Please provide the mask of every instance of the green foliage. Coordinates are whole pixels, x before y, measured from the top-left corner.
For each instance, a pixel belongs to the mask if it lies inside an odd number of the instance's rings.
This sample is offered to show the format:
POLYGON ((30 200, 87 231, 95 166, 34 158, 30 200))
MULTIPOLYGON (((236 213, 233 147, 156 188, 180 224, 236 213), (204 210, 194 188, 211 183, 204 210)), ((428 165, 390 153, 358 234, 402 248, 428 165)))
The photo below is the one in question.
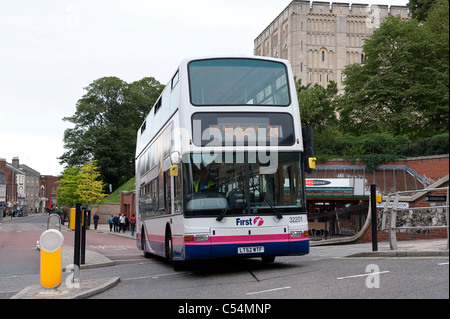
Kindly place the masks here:
POLYGON ((105 203, 111 204, 112 203, 120 203, 120 195, 122 191, 133 191, 136 189, 135 184, 135 176, 128 181, 124 184, 111 193, 108 197, 105 198, 105 203))
POLYGON ((301 86, 301 80, 297 80, 296 85, 297 93, 299 102, 299 106, 302 124, 305 126, 310 125, 316 133, 337 125, 336 107, 334 100, 337 95, 338 91, 336 82, 331 81, 327 87, 325 88, 317 84, 313 85, 309 84, 305 86, 301 86))
POLYGON ((447 41, 442 43, 448 47, 449 43, 448 44, 449 34, 449 0, 435 0, 433 5, 430 9, 427 16, 426 24, 434 34, 442 36, 444 40, 447 39, 447 41))
POLYGON ((67 167, 63 172, 58 182, 59 186, 56 191, 58 206, 73 206, 79 202, 88 205, 100 203, 106 195, 103 192, 103 182, 99 178, 98 166, 95 160, 80 167, 67 167))
POLYGON ((379 133, 386 133, 394 136, 403 135, 415 139, 425 136, 431 136, 448 131, 449 119, 448 114, 449 108, 448 89, 449 91, 448 44, 446 50, 442 43, 442 39, 434 34, 428 27, 420 25, 416 20, 403 21, 396 17, 390 17, 367 39, 363 48, 366 54, 366 62, 362 65, 350 65, 344 70, 345 80, 345 94, 339 99, 340 125, 343 132, 358 135, 370 132, 379 133))
POLYGON ((81 201, 80 196, 76 192, 77 190, 80 171, 81 169, 78 167, 67 167, 63 172, 58 181, 59 186, 56 191, 57 199, 57 206, 72 206, 76 203, 81 201))
POLYGON ((398 136, 394 137, 387 134, 367 134, 359 136, 343 136, 336 134, 332 135, 326 134, 321 134, 315 135, 315 153, 319 161, 326 161, 331 158, 343 158, 349 161, 354 161, 359 160, 367 165, 368 170, 374 170, 379 164, 397 160, 401 158, 445 154, 449 154, 449 133, 444 133, 428 138, 417 140, 410 140, 405 136, 398 136))
POLYGON ((93 162, 86 164, 81 168, 77 183, 77 189, 75 193, 80 197, 80 202, 86 205, 99 204, 106 195, 102 193, 104 185, 102 181, 98 180, 100 176, 97 165, 97 161, 93 161, 93 162))
POLYGON ((134 175, 134 161, 137 131, 164 88, 155 78, 148 77, 129 84, 116 77, 105 77, 94 81, 85 89, 87 93, 77 102, 76 111, 73 116, 64 118, 64 120, 73 123, 74 127, 66 130, 64 136, 64 146, 68 151, 60 157, 61 162, 73 166, 79 166, 96 160, 98 165, 101 178, 106 184, 112 184, 114 190, 134 175))
MULTIPOLYGON (((416 19, 419 21, 423 21, 428 20, 429 13, 432 9, 435 4, 441 0, 409 0, 407 6, 410 10, 411 12, 412 18, 416 19)), ((442 0, 443 2, 447 2, 447 6, 448 6, 449 0, 442 0)))

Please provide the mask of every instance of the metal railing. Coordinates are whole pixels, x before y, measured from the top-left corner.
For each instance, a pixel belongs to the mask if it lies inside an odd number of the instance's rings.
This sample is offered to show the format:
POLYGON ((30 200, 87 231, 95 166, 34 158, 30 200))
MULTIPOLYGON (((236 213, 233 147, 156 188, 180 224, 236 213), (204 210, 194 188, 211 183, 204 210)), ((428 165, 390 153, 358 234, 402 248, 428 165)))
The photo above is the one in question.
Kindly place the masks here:
POLYGON ((359 204, 348 207, 335 209, 323 212, 313 214, 308 216, 309 228, 311 237, 322 237, 326 240, 335 237, 350 237, 355 235, 362 229, 366 219, 369 206, 368 204, 359 204))
POLYGON ((55 227, 55 225, 59 226, 59 231, 61 231, 61 216, 57 214, 50 214, 47 221, 47 230, 51 228, 49 227, 55 227))
POLYGON ((447 229, 447 249, 449 249, 449 187, 437 188, 408 191, 403 191, 395 193, 389 194, 386 201, 382 216, 382 230, 388 230, 389 234, 390 250, 397 250, 398 247, 396 234, 398 230, 414 230, 447 229), (401 195, 413 194, 414 193, 423 196, 427 193, 437 191, 443 191, 443 190, 447 191, 445 205, 422 207, 412 207, 404 208, 398 206, 401 199, 401 195), (403 212, 407 212, 407 215, 401 215, 399 214, 403 212), (393 204, 391 201, 392 197, 394 197, 393 204), (385 227, 387 223, 389 226, 385 227))

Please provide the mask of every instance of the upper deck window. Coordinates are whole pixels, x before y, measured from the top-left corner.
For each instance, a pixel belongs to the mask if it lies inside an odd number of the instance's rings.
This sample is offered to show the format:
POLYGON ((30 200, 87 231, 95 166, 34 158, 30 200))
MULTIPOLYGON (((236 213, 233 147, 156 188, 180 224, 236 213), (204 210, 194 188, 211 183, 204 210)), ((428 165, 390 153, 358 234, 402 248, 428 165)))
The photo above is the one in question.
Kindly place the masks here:
POLYGON ((247 105, 286 106, 290 105, 290 99, 286 66, 282 63, 278 62, 253 59, 209 59, 194 61, 189 63, 189 73, 190 95, 191 103, 196 106, 224 106, 247 105))

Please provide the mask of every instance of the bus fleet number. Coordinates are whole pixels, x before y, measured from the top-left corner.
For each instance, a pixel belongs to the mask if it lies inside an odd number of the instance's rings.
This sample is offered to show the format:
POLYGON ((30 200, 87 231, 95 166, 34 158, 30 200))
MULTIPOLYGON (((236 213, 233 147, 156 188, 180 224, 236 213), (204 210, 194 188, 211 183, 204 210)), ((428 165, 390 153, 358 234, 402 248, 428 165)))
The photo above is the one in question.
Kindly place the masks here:
POLYGON ((290 217, 289 220, 290 223, 299 223, 303 222, 303 220, 302 216, 293 216, 295 217, 290 217))

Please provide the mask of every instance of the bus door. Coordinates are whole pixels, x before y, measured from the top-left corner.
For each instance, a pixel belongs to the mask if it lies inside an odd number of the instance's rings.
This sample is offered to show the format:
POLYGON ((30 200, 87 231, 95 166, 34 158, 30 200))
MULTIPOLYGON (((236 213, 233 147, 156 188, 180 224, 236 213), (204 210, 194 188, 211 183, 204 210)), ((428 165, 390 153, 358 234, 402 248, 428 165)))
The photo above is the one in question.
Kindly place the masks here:
POLYGON ((164 163, 165 172, 164 173, 164 200, 165 214, 172 214, 174 211, 174 178, 171 174, 170 167, 171 167, 170 158, 169 156, 165 158, 164 163))
POLYGON ((164 173, 164 177, 165 205, 165 213, 168 214, 172 214, 173 211, 174 213, 174 200, 173 202, 174 196, 174 186, 173 188, 174 182, 174 177, 170 175, 170 170, 168 170, 164 173))

